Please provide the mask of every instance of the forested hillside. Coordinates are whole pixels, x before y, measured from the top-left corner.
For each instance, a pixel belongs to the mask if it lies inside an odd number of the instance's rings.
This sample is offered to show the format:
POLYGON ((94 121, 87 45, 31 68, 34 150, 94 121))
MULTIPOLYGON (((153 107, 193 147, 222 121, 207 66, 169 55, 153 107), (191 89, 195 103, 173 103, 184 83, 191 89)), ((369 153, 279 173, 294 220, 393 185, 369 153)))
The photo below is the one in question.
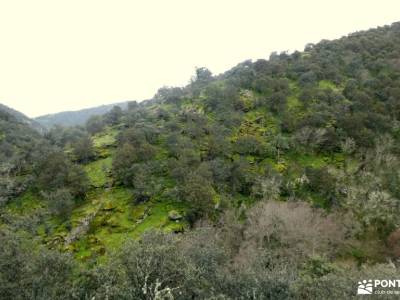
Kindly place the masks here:
POLYGON ((6 113, 12 115, 15 119, 21 123, 23 123, 36 130, 37 131, 42 132, 44 131, 44 127, 43 127, 37 122, 31 119, 25 115, 7 106, 0 103, 0 110, 3 114, 6 113))
POLYGON ((5 106, 1 105, 0 108, 0 206, 2 206, 15 197, 22 193, 30 184, 30 175, 33 171, 35 161, 43 154, 42 150, 43 143, 46 143, 38 131, 31 127, 31 123, 28 118, 12 110, 5 106))
POLYGON ((215 76, 206 68, 199 68, 187 87, 162 87, 152 99, 140 103, 130 102, 125 110, 117 106, 102 116, 93 116, 82 126, 52 128, 42 136, 4 111, 0 113, 0 205, 0 299, 355 299, 358 280, 374 278, 398 279, 400 270, 400 22, 391 25, 349 35, 340 39, 307 45, 303 52, 273 54, 267 59, 243 62, 225 73, 215 76))

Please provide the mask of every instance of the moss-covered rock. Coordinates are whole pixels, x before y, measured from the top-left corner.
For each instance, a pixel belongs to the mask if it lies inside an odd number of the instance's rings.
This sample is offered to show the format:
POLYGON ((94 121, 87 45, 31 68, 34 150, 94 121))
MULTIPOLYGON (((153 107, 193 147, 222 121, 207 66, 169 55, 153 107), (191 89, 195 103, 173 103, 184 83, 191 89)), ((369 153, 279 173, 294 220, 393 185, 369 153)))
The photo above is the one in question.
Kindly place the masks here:
POLYGON ((172 210, 168 212, 168 216, 171 221, 178 221, 182 219, 183 217, 179 212, 175 210, 172 210))
POLYGON ((102 209, 105 211, 111 211, 115 209, 116 208, 113 203, 109 202, 107 202, 103 207, 102 209))

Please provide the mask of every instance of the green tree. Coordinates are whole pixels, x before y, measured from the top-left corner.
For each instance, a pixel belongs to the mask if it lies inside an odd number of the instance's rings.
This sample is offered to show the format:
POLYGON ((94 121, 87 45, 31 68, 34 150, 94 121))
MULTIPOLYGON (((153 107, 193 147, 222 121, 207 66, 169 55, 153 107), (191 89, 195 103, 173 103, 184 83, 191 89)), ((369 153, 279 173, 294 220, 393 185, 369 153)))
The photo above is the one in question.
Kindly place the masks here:
POLYGON ((183 183, 179 188, 180 198, 187 203, 194 209, 198 211, 200 215, 209 214, 212 210, 214 205, 213 200, 215 192, 211 184, 208 180, 203 177, 192 172, 187 175, 183 183))
POLYGON ((78 165, 71 163, 67 158, 63 152, 51 152, 48 156, 44 157, 35 170, 36 176, 36 182, 37 188, 41 191, 54 191, 61 188, 68 188, 71 193, 74 197, 84 197, 88 187, 88 179, 86 174, 82 168, 78 165))
POLYGON ((73 149, 74 155, 77 161, 81 163, 86 163, 92 160, 95 156, 95 152, 93 146, 93 142, 90 136, 85 136, 77 140, 73 145, 73 149))
POLYGON ((42 196, 46 199, 51 212, 63 218, 63 219, 67 219, 69 216, 73 208, 74 204, 73 197, 68 189, 62 188, 61 188, 54 191, 46 192, 42 192, 42 196))
POLYGON ((119 106, 115 106, 105 115, 105 119, 108 124, 114 125, 118 124, 123 115, 123 112, 121 107, 119 106))
POLYGON ((86 123, 86 129, 89 133, 93 135, 100 132, 104 129, 105 126, 103 118, 100 116, 93 116, 89 118, 89 119, 86 123))

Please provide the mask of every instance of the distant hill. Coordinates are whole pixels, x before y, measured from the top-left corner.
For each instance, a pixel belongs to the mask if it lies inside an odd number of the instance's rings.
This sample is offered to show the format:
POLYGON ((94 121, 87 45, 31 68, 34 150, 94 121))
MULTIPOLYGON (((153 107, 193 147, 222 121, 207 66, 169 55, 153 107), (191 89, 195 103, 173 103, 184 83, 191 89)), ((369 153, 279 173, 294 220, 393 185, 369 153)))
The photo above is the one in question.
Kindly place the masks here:
POLYGON ((0 111, 3 111, 15 117, 16 120, 27 125, 32 128, 35 129, 40 132, 43 132, 44 128, 39 123, 32 119, 31 119, 22 113, 11 108, 7 106, 0 103, 0 111))
POLYGON ((102 115, 110 111, 114 106, 118 106, 125 110, 128 102, 122 102, 120 103, 110 104, 74 111, 68 111, 40 116, 33 119, 43 126, 49 128, 55 125, 70 126, 83 125, 91 116, 98 115, 102 115))

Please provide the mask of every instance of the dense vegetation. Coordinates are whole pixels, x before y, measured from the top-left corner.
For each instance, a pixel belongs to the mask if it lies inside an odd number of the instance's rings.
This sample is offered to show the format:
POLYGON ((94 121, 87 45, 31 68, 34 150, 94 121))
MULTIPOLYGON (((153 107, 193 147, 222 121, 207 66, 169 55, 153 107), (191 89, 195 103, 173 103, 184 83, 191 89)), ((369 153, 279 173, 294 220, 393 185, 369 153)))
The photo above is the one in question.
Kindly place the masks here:
POLYGON ((45 132, 45 128, 40 124, 34 120, 31 119, 25 115, 20 112, 0 103, 0 111, 2 111, 2 113, 6 113, 10 115, 20 123, 23 123, 41 133, 45 132))
POLYGON ((42 136, 6 112, 0 112, 1 221, 0 235, 0 298, 13 299, 345 299, 355 297, 357 281, 373 278, 397 279, 400 273, 400 22, 389 26, 352 34, 340 39, 306 46, 304 52, 272 54, 268 60, 247 61, 216 77, 206 68, 198 68, 190 84, 182 88, 161 88, 153 99, 139 103, 130 102, 125 110, 117 106, 104 115, 91 117, 83 127, 54 127, 42 136))

